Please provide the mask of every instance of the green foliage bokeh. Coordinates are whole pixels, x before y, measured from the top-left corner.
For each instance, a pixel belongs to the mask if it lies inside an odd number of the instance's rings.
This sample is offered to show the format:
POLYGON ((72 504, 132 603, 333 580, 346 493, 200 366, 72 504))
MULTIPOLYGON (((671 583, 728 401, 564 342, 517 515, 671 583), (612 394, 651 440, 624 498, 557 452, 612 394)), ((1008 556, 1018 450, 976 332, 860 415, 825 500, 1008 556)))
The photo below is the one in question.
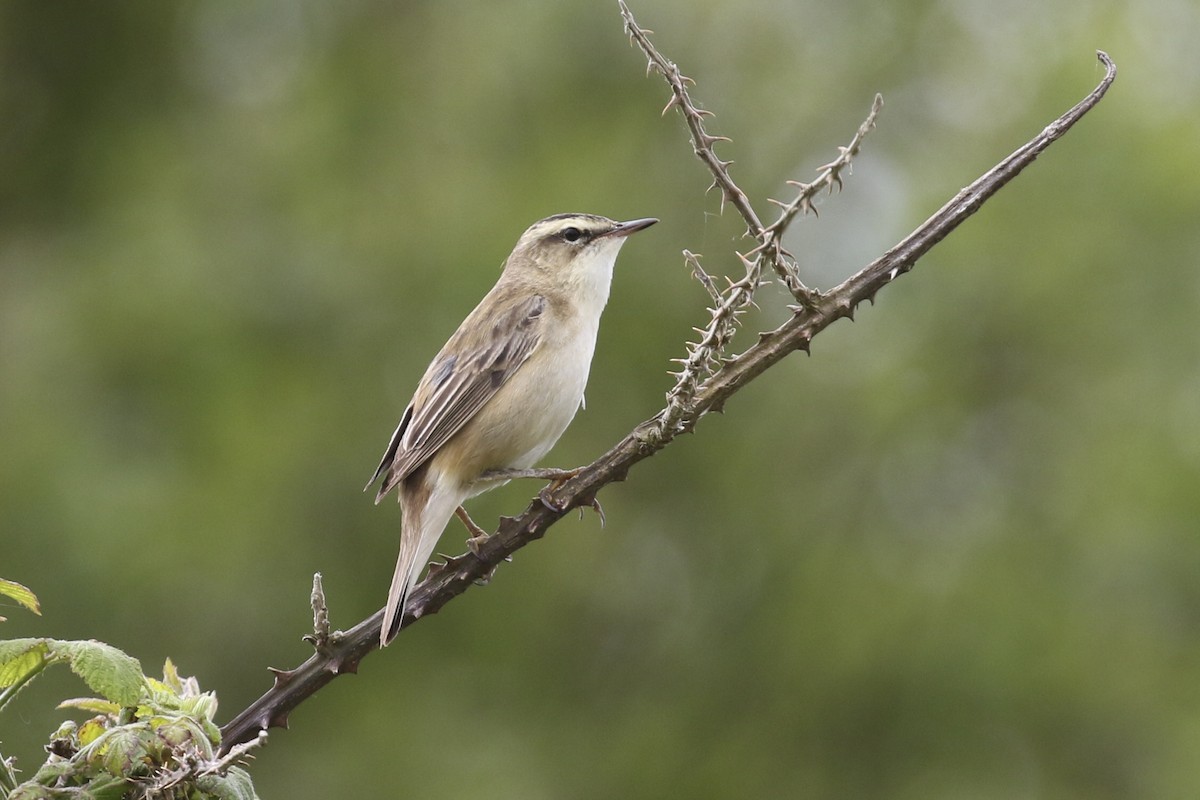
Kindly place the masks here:
MULTIPOLYGON (((1100 798, 1197 795, 1200 786, 1200 357, 1200 59, 1191 40, 1200 12, 1182 2, 752 3, 644 2, 632 10, 696 85, 735 176, 760 208, 835 155, 881 91, 887 105, 844 190, 796 226, 790 243, 812 285, 830 287, 903 236, 956 191, 1084 95, 1102 77, 1093 50, 1107 49, 1121 70, 1112 93, 1087 119, 851 324, 840 323, 735 398, 720 415, 603 493, 609 526, 569 518, 496 575, 299 708, 252 768, 262 796, 1100 798)), ((170 657, 220 695, 224 720, 270 685, 266 666, 288 667, 305 657, 310 574, 322 571, 335 625, 347 627, 382 604, 395 554, 399 510, 359 493, 427 361, 489 285, 520 231, 542 215, 571 210, 663 220, 622 252, 583 411, 548 460, 559 467, 587 462, 661 405, 669 368, 707 301, 678 252, 703 252, 708 271, 736 273, 740 225, 712 192, 676 115, 658 116, 669 95, 624 37, 614 3, 140 2, 113 4, 16 0, 0 8, 0 573, 37 591, 44 617, 9 610, 3 636, 97 637, 151 664, 170 657)), ((29 757, 57 724, 49 678, 0 721, 4 752, 29 757)), ((471 509, 481 524, 521 508, 538 486, 523 481, 477 499, 471 509)), ((747 327, 773 327, 787 312, 770 287, 747 327)), ((461 552, 464 532, 453 523, 442 549, 461 552)))

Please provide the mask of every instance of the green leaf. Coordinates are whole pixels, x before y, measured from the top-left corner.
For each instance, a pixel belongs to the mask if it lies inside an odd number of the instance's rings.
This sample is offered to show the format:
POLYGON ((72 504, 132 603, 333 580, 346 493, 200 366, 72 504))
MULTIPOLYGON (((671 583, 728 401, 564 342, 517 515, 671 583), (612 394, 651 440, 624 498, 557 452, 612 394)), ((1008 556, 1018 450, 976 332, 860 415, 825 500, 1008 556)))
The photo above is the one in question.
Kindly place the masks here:
POLYGON ((72 670, 84 680, 92 690, 120 706, 135 706, 143 693, 144 681, 140 662, 111 645, 93 640, 69 641, 52 641, 52 654, 66 658, 72 670))
POLYGON ((121 706, 113 702, 96 698, 71 698, 58 703, 57 709, 63 709, 72 708, 93 714, 107 715, 115 717, 120 713, 121 706))
POLYGON ((172 660, 168 657, 165 661, 163 671, 163 679, 162 683, 172 691, 177 696, 182 695, 183 691, 183 682, 178 673, 178 671, 172 660))
POLYGON ((86 721, 79 726, 77 733, 77 738, 79 745, 85 747, 91 744, 107 732, 108 728, 102 720, 93 718, 86 721))
POLYGON ((8 800, 120 800, 125 797, 130 787, 130 782, 124 779, 102 774, 94 777, 82 786, 73 785, 60 788, 51 788, 36 780, 30 780, 18 786, 10 796, 8 800))
POLYGON ((85 788, 83 797, 92 800, 121 800, 126 796, 131 783, 127 779, 101 774, 92 779, 85 788))
POLYGON ((142 727, 134 726, 123 726, 109 730, 107 734, 94 742, 88 754, 99 759, 98 763, 112 776, 131 777, 144 774, 148 766, 156 761, 157 740, 150 731, 142 727))
POLYGON ((4 708, 20 690, 50 663, 49 648, 46 639, 26 639, 0 641, 0 711, 4 708))
POLYGON ((49 648, 47 640, 39 638, 26 638, 0 641, 0 688, 16 685, 25 680, 33 673, 44 667, 49 655, 49 648))
POLYGON ((62 796, 61 793, 56 791, 32 782, 26 782, 17 787, 9 796, 9 800, 52 800, 58 796, 62 796))
POLYGON ((200 777, 197 781, 197 788, 209 795, 217 800, 259 800, 255 792, 249 774, 241 768, 235 766, 229 768, 225 776, 209 775, 200 777))
POLYGON ((8 597, 14 600, 34 613, 40 615, 40 605, 34 593, 26 587, 18 583, 0 578, 0 594, 8 597))

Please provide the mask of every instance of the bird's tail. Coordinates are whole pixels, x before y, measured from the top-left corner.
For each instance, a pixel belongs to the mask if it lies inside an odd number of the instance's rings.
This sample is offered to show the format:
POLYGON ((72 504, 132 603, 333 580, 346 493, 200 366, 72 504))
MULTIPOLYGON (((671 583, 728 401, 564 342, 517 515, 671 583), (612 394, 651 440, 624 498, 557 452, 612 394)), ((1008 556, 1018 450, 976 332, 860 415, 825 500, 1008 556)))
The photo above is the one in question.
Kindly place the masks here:
POLYGON ((381 629, 380 646, 386 647, 399 631, 403 620, 406 601, 422 570, 429 560, 448 521, 467 494, 449 485, 436 474, 426 472, 419 476, 413 476, 400 485, 400 503, 402 510, 402 528, 399 553, 389 592, 381 629))

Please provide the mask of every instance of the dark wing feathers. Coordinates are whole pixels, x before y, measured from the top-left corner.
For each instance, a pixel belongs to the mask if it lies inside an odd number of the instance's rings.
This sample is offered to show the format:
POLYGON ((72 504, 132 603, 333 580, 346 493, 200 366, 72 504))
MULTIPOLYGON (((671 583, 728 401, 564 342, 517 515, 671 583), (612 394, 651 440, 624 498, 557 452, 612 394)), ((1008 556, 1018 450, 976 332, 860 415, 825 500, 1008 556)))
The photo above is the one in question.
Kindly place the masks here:
POLYGON ((456 346, 464 337, 462 327, 455 333, 426 373, 392 438, 372 481, 385 476, 376 498, 376 502, 429 458, 474 416, 531 355, 541 339, 541 322, 547 301, 541 295, 533 295, 519 302, 494 321, 489 340, 474 352, 461 352, 456 346))

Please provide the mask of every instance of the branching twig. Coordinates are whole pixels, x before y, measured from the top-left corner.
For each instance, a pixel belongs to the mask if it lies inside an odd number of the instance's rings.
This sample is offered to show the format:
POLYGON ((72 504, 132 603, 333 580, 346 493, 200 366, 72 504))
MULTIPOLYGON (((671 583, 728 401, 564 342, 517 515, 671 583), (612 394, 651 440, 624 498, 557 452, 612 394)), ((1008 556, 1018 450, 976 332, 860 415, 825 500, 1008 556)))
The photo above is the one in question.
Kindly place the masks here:
POLYGON ((727 199, 736 208, 748 227, 748 234, 756 239, 760 237, 764 227, 745 193, 731 178, 728 168, 733 162, 716 157, 713 144, 730 141, 727 137, 712 135, 705 130, 704 118, 713 116, 713 112, 698 107, 692 100, 686 86, 694 81, 681 73, 677 66, 658 51, 648 39, 651 31, 638 27, 624 0, 618 0, 626 31, 631 39, 647 56, 647 74, 656 71, 662 75, 672 90, 672 98, 662 110, 663 115, 673 108, 680 107, 688 126, 695 155, 706 165, 715 179, 708 189, 717 188, 722 192, 722 209, 727 199))
POLYGON ((867 117, 847 146, 839 148, 839 155, 834 161, 819 168, 820 174, 811 184, 787 180, 788 184, 798 189, 797 198, 787 203, 772 199, 767 200, 780 207, 781 212, 778 218, 766 228, 766 233, 774 240, 779 239, 796 216, 800 213, 816 212, 811 200, 825 188, 832 193, 835 188, 839 191, 843 187, 842 172, 849 167, 852 159, 859 151, 866 136, 874 127, 879 113, 882 109, 883 99, 881 95, 877 94, 867 117))
POLYGON ((327 648, 331 634, 328 609, 324 592, 321 572, 316 572, 313 577, 313 586, 310 598, 310 603, 314 613, 313 633, 304 637, 305 641, 309 643, 319 652, 327 648))
MULTIPOLYGON (((961 192, 895 247, 835 288, 793 308, 793 316, 777 329, 761 334, 757 343, 735 358, 729 359, 695 386, 694 395, 673 425, 661 425, 661 414, 642 423, 606 453, 550 494, 550 499, 559 511, 536 499, 520 516, 501 518, 497 532, 480 545, 477 552, 456 557, 434 568, 410 596, 403 626, 434 613, 492 571, 518 549, 539 538, 571 508, 589 505, 603 486, 624 479, 633 465, 665 447, 680 433, 692 430, 705 413, 719 411, 735 392, 790 353, 808 349, 812 337, 841 317, 851 317, 858 304, 873 297, 882 287, 912 268, 917 260, 967 218, 1100 101, 1115 77, 1115 65, 1103 51, 1097 54, 1107 71, 1103 80, 1086 98, 961 192)), ((339 674, 356 671, 360 659, 377 646, 383 610, 343 634, 330 636, 326 646, 294 670, 275 670, 275 685, 223 728, 223 752, 255 737, 272 725, 285 727, 291 710, 339 674)), ((707 165, 714 140, 703 130, 703 115, 681 91, 685 80, 670 61, 651 59, 667 79, 687 117, 697 154, 707 165)), ((728 178, 727 161, 714 165, 718 184, 743 215, 753 231, 764 232, 745 197, 728 178)), ((761 272, 748 260, 745 294, 752 290, 761 272)), ((628 10, 621 4, 628 31, 637 38, 628 10)), ((689 262, 698 275, 703 273, 694 257, 689 262)), ((836 162, 827 167, 834 181, 836 162)), ((735 283, 720 296, 729 298, 735 283)), ((803 201, 797 198, 797 212, 803 211, 803 201)))
MULTIPOLYGON (((838 159, 822 167, 817 179, 811 184, 790 183, 799 187, 797 199, 782 205, 781 217, 762 231, 759 245, 747 254, 735 252, 745 271, 739 281, 731 281, 724 292, 717 291, 711 277, 700 267, 697 255, 685 250, 685 260, 714 299, 714 305, 709 308, 710 320, 705 329, 695 328, 700 338, 695 342, 688 342, 686 358, 672 360, 680 365, 680 370, 671 373, 677 382, 667 394, 667 405, 657 417, 660 432, 676 427, 691 413, 694 399, 702 381, 711 376, 713 370, 738 357, 726 358, 726 348, 733 336, 740 315, 754 303, 754 294, 763 281, 764 261, 771 264, 777 274, 803 307, 813 310, 819 303, 822 295, 805 287, 799 278, 792 259, 782 246, 783 233, 799 213, 812 209, 811 198, 824 189, 841 188, 841 174, 861 147, 862 140, 874 124, 876 116, 882 105, 882 98, 877 94, 870 113, 848 145, 840 148, 838 159)), ((639 31, 626 9, 626 27, 639 31)), ((643 34, 639 40, 649 43, 643 34)), ((665 61, 655 50, 654 56, 665 61)))
MULTIPOLYGON (((705 284, 714 301, 709 309, 710 319, 705 328, 694 328, 700 338, 687 344, 686 357, 672 360, 681 367, 672 374, 677 382, 667 394, 667 405, 658 417, 658 433, 675 429, 693 412, 693 401, 702 381, 708 378, 727 361, 727 348, 737 326, 739 316, 752 304, 768 265, 802 307, 813 309, 820 302, 820 293, 808 288, 801 279, 792 256, 783 248, 783 235, 798 214, 816 210, 811 201, 821 190, 833 191, 842 187, 842 174, 861 147, 862 141, 871 129, 882 106, 882 98, 877 94, 870 112, 848 145, 840 148, 838 158, 820 168, 818 176, 812 183, 788 182, 799 190, 791 202, 768 200, 782 208, 779 217, 770 225, 764 227, 745 193, 731 177, 728 167, 732 162, 717 158, 713 148, 717 142, 729 142, 728 137, 714 136, 705 129, 705 118, 713 113, 699 108, 691 97, 687 85, 696 83, 658 50, 648 37, 651 32, 639 26, 623 0, 618 0, 626 32, 647 58, 647 71, 663 74, 673 94, 664 111, 679 107, 687 123, 695 154, 708 168, 714 179, 710 188, 719 187, 722 193, 722 209, 727 198, 738 210, 747 225, 747 233, 757 244, 747 253, 736 252, 745 271, 741 280, 731 281, 725 291, 717 293, 710 278, 705 284)), ((696 255, 684 250, 685 259, 695 275, 707 277, 696 255)))
MULTIPOLYGON (((682 74, 677 65, 658 51, 648 36, 653 32, 638 26, 624 0, 618 0, 626 32, 647 57, 647 72, 656 71, 664 76, 673 93, 662 113, 679 107, 687 123, 694 152, 714 177, 709 189, 720 188, 722 195, 722 211, 726 200, 733 204, 747 225, 747 235, 755 239, 758 245, 749 252, 747 275, 761 275, 764 258, 795 298, 803 305, 810 305, 818 299, 817 294, 803 284, 792 259, 782 246, 783 234, 797 215, 815 210, 811 200, 823 190, 841 189, 841 174, 860 149, 863 139, 874 126, 876 118, 882 107, 882 96, 876 95, 870 113, 848 145, 843 147, 835 160, 821 167, 818 177, 812 183, 786 182, 798 189, 797 197, 789 203, 767 199, 783 209, 778 218, 768 226, 763 224, 745 193, 732 178, 728 168, 734 161, 719 159, 713 148, 716 143, 732 141, 727 137, 712 135, 705 128, 705 118, 713 116, 713 112, 701 108, 692 100, 687 86, 696 84, 694 80, 682 74)), ((751 281, 750 293, 757 289, 757 281, 751 281)))

